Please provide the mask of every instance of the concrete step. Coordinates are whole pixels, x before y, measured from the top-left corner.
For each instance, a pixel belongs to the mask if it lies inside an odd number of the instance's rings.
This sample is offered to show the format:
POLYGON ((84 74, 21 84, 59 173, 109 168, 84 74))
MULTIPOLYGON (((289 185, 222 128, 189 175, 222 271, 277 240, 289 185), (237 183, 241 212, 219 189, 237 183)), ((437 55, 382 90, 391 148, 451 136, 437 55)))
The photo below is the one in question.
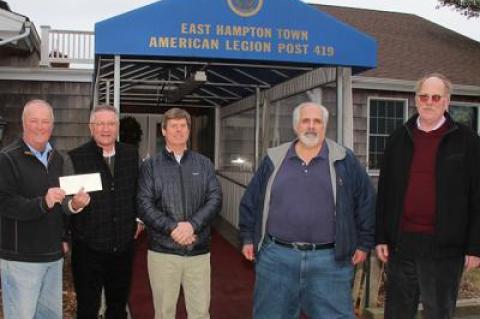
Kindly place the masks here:
MULTIPOLYGON (((480 298, 473 298, 471 299, 463 299, 457 301, 457 306, 454 319, 480 319, 480 298)), ((363 313, 361 319, 383 319, 384 315, 383 308, 366 308, 363 313)), ((423 310, 421 304, 417 315, 417 319, 423 318, 420 315, 423 310)))

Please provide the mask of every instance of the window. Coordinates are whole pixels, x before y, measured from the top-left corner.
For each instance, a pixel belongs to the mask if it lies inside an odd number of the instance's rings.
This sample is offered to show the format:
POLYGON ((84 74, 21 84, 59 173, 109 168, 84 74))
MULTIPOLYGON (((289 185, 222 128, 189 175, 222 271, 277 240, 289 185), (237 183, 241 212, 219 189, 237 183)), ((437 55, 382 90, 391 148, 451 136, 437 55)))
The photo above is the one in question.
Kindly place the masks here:
POLYGON ((222 170, 239 171, 246 171, 253 172, 254 166, 253 168, 255 148, 255 109, 247 111, 221 119, 221 129, 222 133, 220 143, 220 166, 222 170))
POLYGON ((407 117, 407 99, 369 98, 368 101, 368 156, 367 161, 369 170, 379 170, 382 161, 384 149, 389 135, 397 128, 404 123, 407 117))
POLYGON ((480 133, 479 120, 480 120, 479 105, 474 105, 467 103, 455 102, 451 102, 449 109, 449 113, 454 120, 465 125, 475 131, 480 133))

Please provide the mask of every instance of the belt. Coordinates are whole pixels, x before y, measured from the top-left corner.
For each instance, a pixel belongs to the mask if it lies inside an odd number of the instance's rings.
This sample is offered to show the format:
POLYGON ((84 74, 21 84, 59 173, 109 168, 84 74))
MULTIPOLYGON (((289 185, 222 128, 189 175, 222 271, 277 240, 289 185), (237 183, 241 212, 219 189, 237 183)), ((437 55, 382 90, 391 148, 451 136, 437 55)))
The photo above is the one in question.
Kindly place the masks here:
POLYGON ((294 243, 285 242, 276 238, 272 236, 269 236, 272 242, 273 242, 278 245, 290 248, 304 251, 317 250, 331 249, 335 247, 335 244, 333 243, 317 244, 313 243, 293 242, 294 243))

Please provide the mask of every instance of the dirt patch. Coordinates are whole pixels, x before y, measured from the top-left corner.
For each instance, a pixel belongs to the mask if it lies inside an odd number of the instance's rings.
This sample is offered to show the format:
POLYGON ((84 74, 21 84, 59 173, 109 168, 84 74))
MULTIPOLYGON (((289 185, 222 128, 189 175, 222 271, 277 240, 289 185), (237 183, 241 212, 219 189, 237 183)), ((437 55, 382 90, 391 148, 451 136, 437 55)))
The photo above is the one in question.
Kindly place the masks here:
MULTIPOLYGON (((480 269, 475 269, 468 272, 464 272, 460 285, 458 299, 467 299, 480 298, 480 269)), ((381 286, 379 294, 377 304, 380 308, 384 305, 385 293, 383 285, 381 286)))
POLYGON ((68 319, 74 318, 76 310, 76 296, 73 283, 73 278, 71 270, 71 262, 70 253, 65 258, 63 276, 63 318, 68 319))
POLYGON ((459 295, 459 299, 463 299, 478 298, 480 297, 480 269, 476 269, 471 271, 464 273, 460 287, 459 295))

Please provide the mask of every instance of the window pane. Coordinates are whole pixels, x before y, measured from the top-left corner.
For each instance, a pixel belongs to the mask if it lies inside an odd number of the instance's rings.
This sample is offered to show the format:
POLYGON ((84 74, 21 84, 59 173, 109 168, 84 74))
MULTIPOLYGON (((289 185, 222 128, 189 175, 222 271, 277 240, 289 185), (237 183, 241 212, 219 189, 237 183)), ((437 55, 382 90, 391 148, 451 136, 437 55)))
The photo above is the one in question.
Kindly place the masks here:
POLYGON ((222 127, 220 166, 224 170, 247 171, 253 171, 254 153, 254 134, 255 130, 254 126, 255 120, 255 111, 251 110, 243 113, 238 114, 222 119, 221 123, 222 127))
POLYGON ((385 103, 385 101, 377 101, 378 109, 378 114, 377 112, 378 117, 383 118, 386 116, 385 103))
POLYGON ((371 116, 370 121, 370 132, 373 133, 378 133, 378 119, 376 118, 372 118, 371 116))
POLYGON ((385 120, 384 118, 380 118, 379 120, 378 127, 378 133, 385 133, 386 131, 386 125, 385 120))
POLYGON ((395 104, 396 114, 396 118, 402 118, 403 120, 404 107, 404 103, 400 101, 397 101, 395 104))
POLYGON ((376 100, 372 100, 370 106, 370 117, 376 117, 377 115, 377 102, 376 100))
POLYGON ((469 127, 474 131, 478 131, 478 107, 470 106, 461 106, 451 105, 449 108, 449 113, 454 120, 465 125, 469 127))
POLYGON ((374 151, 376 148, 376 137, 374 136, 370 136, 369 141, 369 151, 374 152, 374 151))
POLYGON ((369 145, 368 164, 370 169, 378 169, 382 159, 383 159, 383 153, 388 137, 393 131, 404 123, 404 110, 406 106, 406 101, 371 99, 370 102, 369 127, 369 145))
POLYGON ((388 101, 386 104, 387 113, 387 117, 390 118, 394 118, 395 116, 395 103, 392 101, 388 101))

